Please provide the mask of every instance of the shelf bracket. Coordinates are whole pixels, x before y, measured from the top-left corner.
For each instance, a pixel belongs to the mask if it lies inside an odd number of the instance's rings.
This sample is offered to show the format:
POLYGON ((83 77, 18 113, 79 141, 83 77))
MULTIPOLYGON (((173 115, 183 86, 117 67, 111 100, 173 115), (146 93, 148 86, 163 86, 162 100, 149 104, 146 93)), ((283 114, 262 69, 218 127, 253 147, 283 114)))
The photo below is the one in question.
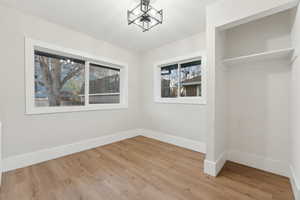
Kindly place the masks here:
POLYGON ((298 59, 298 55, 294 55, 291 59, 291 65, 298 59))

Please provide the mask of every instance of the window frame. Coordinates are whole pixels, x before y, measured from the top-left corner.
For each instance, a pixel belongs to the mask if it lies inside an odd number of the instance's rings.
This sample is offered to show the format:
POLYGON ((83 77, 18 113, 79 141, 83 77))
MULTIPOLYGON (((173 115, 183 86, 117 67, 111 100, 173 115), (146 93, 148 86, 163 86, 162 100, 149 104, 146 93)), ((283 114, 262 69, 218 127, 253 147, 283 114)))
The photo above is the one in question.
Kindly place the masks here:
POLYGON ((70 49, 51 44, 44 42, 25 37, 25 69, 26 103, 26 109, 25 114, 31 115, 34 114, 45 114, 54 113, 73 112, 86 111, 101 110, 124 109, 128 108, 128 65, 124 63, 113 60, 106 58, 91 55, 87 53, 72 49, 70 49), (70 106, 48 107, 35 107, 35 91, 34 86, 35 82, 34 78, 35 66, 34 58, 35 54, 34 51, 36 50, 41 51, 49 53, 56 54, 68 57, 79 59, 85 61, 85 104, 81 106, 70 106), (106 66, 111 68, 120 69, 120 103, 116 104, 89 104, 89 75, 90 63, 106 66))
MULTIPOLYGON (((207 104, 207 73, 206 60, 206 56, 205 52, 197 52, 192 54, 174 58, 156 63, 154 66, 154 102, 156 103, 177 104, 199 104, 203 105, 207 104), (179 76, 178 80, 180 84, 181 83, 180 77, 181 69, 180 65, 189 62, 195 61, 197 60, 201 60, 201 71, 202 75, 201 86, 201 91, 202 95, 198 97, 182 97, 179 91, 176 97, 169 98, 165 97, 162 97, 161 92, 161 68, 164 67, 171 65, 178 64, 178 72, 179 76)), ((178 88, 178 92, 181 86, 179 84, 178 88)))

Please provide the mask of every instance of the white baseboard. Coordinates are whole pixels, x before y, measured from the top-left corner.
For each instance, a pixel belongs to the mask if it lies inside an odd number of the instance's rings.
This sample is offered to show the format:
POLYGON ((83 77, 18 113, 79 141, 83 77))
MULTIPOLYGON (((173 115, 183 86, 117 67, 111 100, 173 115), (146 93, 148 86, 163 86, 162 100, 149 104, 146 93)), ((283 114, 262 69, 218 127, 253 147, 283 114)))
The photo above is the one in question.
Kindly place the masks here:
POLYGON ((297 177, 295 172, 293 166, 290 166, 291 175, 290 176, 290 180, 292 187, 295 198, 295 200, 300 200, 300 179, 297 177))
POLYGON ((134 137, 139 135, 139 131, 134 130, 127 131, 121 132, 114 134, 88 140, 83 141, 76 143, 60 146, 52 148, 24 154, 6 158, 3 161, 3 171, 9 171, 29 166, 46 161, 54 159, 83 151, 101 146, 134 137))
POLYGON ((5 172, 29 166, 57 158, 76 153, 94 148, 115 142, 134 137, 141 135, 147 137, 156 139, 164 142, 169 143, 199 152, 206 153, 206 145, 203 143, 171 135, 161 133, 153 131, 140 129, 138 130, 133 130, 121 132, 114 134, 75 143, 56 147, 42 150, 34 152, 24 154, 10 157, 3 159, 2 164, 3 168, 1 169, 5 172))
POLYGON ((191 150, 198 152, 205 153, 206 153, 206 144, 202 142, 184 138, 156 131, 145 129, 140 129, 140 135, 158 140, 164 142, 168 143, 185 148, 191 150))
POLYGON ((208 175, 216 177, 220 172, 224 166, 227 160, 227 155, 225 151, 217 160, 217 161, 213 162, 215 161, 210 161, 206 159, 204 162, 204 173, 208 174, 208 175))
POLYGON ((290 176, 290 172, 289 165, 287 162, 280 161, 253 154, 251 154, 234 150, 228 151, 227 158, 230 161, 245 165, 251 167, 256 168, 261 170, 288 177, 290 176))
POLYGON ((205 160, 204 165, 204 172, 212 176, 217 176, 223 167, 226 162, 226 160, 234 162, 251 167, 269 172, 283 176, 288 177, 290 177, 290 172, 288 163, 272 159, 267 158, 265 157, 247 153, 233 150, 227 152, 222 154, 217 161, 213 161, 205 160))

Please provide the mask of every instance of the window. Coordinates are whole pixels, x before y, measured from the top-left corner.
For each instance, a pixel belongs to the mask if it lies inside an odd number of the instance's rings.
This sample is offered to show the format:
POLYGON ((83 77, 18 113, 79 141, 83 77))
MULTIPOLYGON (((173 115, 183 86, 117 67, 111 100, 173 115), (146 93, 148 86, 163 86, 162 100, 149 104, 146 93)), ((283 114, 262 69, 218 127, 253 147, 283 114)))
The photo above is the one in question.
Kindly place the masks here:
POLYGON ((26 39, 26 114, 33 114, 76 111, 104 109, 118 109, 127 107, 127 66, 122 64, 114 64, 117 62, 108 61, 105 59, 97 58, 78 51, 66 49, 37 41, 26 39))
POLYGON ((161 96, 164 98, 173 98, 178 96, 178 66, 176 65, 169 65, 171 66, 162 67, 161 70, 161 96))
POLYGON ((175 103, 198 104, 206 104, 206 93, 205 89, 206 85, 206 79, 205 58, 203 54, 198 53, 198 56, 194 56, 175 59, 168 61, 155 65, 154 84, 155 101, 159 103, 175 103))
POLYGON ((201 64, 201 60, 197 60, 195 61, 186 63, 182 63, 180 66, 180 93, 181 97, 200 97, 201 95, 201 77, 202 79, 201 73, 201 69, 202 65, 201 64))
POLYGON ((67 106, 81 106, 85 104, 85 99, 81 97, 84 96, 84 84, 85 62, 81 60, 74 59, 39 51, 35 51, 35 63, 34 65, 35 69, 34 73, 35 83, 34 87, 35 89, 35 107, 44 107, 67 106))
POLYGON ((98 65, 94 64, 90 64, 89 86, 89 103, 92 104, 116 104, 120 103, 120 69, 116 69, 98 65))

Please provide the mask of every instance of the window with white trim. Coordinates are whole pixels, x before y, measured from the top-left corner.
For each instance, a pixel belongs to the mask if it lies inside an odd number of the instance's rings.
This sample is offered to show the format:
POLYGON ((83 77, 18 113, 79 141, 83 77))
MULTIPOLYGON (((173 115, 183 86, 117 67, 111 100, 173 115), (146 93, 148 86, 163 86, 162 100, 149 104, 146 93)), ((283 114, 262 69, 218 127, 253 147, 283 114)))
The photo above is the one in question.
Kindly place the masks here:
POLYGON ((116 104, 120 103, 120 69, 113 68, 101 65, 94 64, 90 63, 89 78, 89 104, 116 104))
POLYGON ((109 109, 118 109, 127 107, 127 66, 103 59, 94 57, 84 53, 73 50, 63 48, 37 41, 26 39, 26 114, 33 114, 80 111, 88 110, 109 109))
POLYGON ((162 103, 175 103, 198 104, 206 104, 206 79, 205 58, 203 54, 196 57, 192 57, 178 58, 170 61, 166 61, 156 65, 155 64, 154 83, 155 102, 162 103))

